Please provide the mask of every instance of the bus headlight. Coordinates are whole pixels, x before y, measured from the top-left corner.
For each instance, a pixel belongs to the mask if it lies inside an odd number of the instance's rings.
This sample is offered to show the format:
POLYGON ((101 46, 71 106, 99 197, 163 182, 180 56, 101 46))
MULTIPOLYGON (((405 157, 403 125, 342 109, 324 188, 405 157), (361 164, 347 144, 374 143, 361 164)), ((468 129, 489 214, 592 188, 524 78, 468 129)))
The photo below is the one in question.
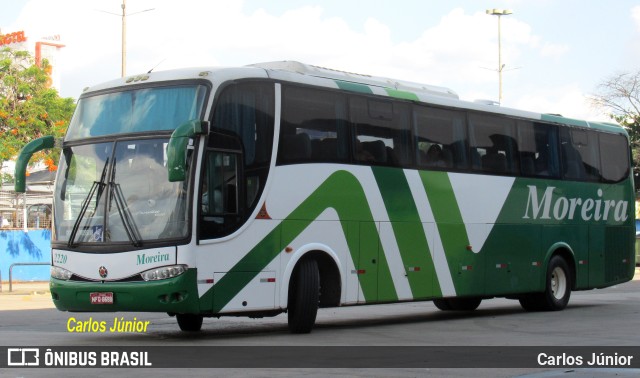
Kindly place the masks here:
POLYGON ((52 278, 54 278, 64 280, 68 280, 72 277, 72 272, 68 270, 55 266, 51 266, 50 270, 50 274, 52 278))
POLYGON ((145 281, 161 280, 163 279, 172 278, 180 275, 187 271, 187 265, 175 265, 171 266, 168 266, 156 268, 140 273, 142 277, 145 281))

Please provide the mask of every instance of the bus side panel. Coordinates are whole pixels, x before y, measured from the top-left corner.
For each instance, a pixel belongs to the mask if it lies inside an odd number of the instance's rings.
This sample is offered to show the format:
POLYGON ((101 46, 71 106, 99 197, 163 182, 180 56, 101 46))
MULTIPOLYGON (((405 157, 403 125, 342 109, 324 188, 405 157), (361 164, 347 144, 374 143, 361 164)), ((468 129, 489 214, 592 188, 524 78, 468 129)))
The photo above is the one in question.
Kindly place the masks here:
MULTIPOLYGON (((217 245, 211 249, 202 249, 201 252, 208 252, 207 261, 212 261, 211 266, 215 267, 213 271, 214 285, 203 296, 202 300, 207 301, 212 300, 213 308, 213 313, 228 312, 227 305, 235 307, 240 297, 235 298, 248 285, 262 285, 266 278, 266 283, 271 284, 270 279, 279 276, 281 236, 281 226, 279 225, 265 235, 257 244, 253 245, 253 238, 263 235, 259 228, 242 236, 217 245), (242 246, 251 240, 252 249, 243 254, 246 249, 242 246)), ((247 301, 247 306, 240 305, 247 310, 249 299, 254 303, 255 299, 250 298, 239 302, 247 301)), ((204 258, 198 261, 205 263, 204 258)), ((263 302, 258 305, 262 308, 263 302)), ((271 299, 270 289, 268 295, 271 299)))
MULTIPOLYGON (((379 223, 375 222, 359 222, 359 246, 358 257, 356 267, 356 273, 362 290, 361 293, 365 296, 357 298, 359 303, 369 303, 381 300, 379 290, 380 289, 379 280, 380 270, 384 270, 380 263, 385 257, 380 255, 379 223)), ((393 282, 389 280, 383 283, 382 288, 385 293, 390 290, 394 289, 393 282)), ((384 295, 381 297, 386 297, 389 295, 384 295)), ((391 297, 389 300, 395 299, 391 297)))
POLYGON ((591 225, 589 228, 589 257, 587 269, 588 269, 588 281, 586 287, 604 287, 606 282, 605 277, 605 270, 603 269, 605 262, 604 255, 605 257, 605 227, 601 225, 591 225))
POLYGON ((540 226, 528 225, 513 225, 495 224, 491 236, 483 248, 481 253, 486 254, 487 263, 486 268, 486 294, 491 296, 535 291, 538 287, 538 281, 544 270, 540 257, 540 226))
POLYGON ((213 304, 214 308, 222 308, 226 312, 237 312, 249 310, 272 310, 276 308, 275 304, 276 292, 276 272, 272 271, 250 272, 239 272, 214 273, 214 280, 220 280, 224 277, 231 282, 236 282, 237 287, 242 287, 238 294, 229 299, 222 296, 213 296, 213 304))
POLYGON ((344 269, 343 278, 343 286, 345 300, 342 304, 353 304, 357 303, 359 299, 364 297, 358 278, 358 263, 360 246, 360 222, 356 221, 343 221, 348 231, 347 232, 348 248, 353 249, 348 251, 349 255, 343 265, 344 269))
POLYGON ((613 226, 593 225, 589 227, 589 241, 590 245, 588 271, 589 269, 589 281, 588 286, 596 288, 610 286, 614 284, 627 281, 631 279, 635 272, 634 260, 633 227, 623 226, 613 226))
POLYGON ((446 252, 446 256, 452 276, 456 294, 456 296, 480 296, 485 294, 485 263, 486 254, 482 253, 475 253, 467 249, 468 245, 467 240, 456 236, 466 234, 465 225, 461 223, 438 223, 437 227, 442 239, 442 245, 446 252))
MULTIPOLYGON (((395 238, 398 247, 399 255, 395 256, 399 261, 393 266, 391 256, 387 257, 391 266, 391 269, 402 273, 401 279, 408 285, 409 292, 403 292, 402 288, 397 288, 398 294, 397 299, 429 299, 440 295, 440 290, 435 289, 437 282, 434 281, 435 273, 435 267, 429 249, 425 234, 425 229, 422 223, 414 222, 381 222, 381 239, 384 240, 395 238)), ((385 299, 381 298, 381 300, 389 300, 393 298, 387 295, 385 299)), ((382 287, 378 290, 381 291, 382 287)))

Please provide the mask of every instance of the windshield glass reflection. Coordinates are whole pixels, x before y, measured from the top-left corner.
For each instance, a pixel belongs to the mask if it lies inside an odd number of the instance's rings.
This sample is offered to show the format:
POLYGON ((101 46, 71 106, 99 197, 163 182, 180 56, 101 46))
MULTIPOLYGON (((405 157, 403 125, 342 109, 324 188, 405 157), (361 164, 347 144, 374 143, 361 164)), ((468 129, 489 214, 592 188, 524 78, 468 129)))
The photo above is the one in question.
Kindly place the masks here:
POLYGON ((187 233, 187 219, 185 182, 169 183, 166 165, 167 159, 166 154, 167 138, 131 140, 65 148, 56 188, 55 215, 55 233, 54 240, 67 243, 71 246, 81 243, 91 243, 128 242, 137 247, 146 241, 185 237, 187 233))

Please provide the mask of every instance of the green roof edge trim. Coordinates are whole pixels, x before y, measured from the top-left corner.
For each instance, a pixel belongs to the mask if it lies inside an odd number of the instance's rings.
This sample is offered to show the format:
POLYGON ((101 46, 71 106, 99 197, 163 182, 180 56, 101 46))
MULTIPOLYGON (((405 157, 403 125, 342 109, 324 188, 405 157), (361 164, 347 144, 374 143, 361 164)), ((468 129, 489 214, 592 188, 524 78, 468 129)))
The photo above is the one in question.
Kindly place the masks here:
POLYGON ((338 80, 334 80, 340 89, 349 91, 354 92, 368 94, 373 94, 373 92, 369 86, 361 84, 350 82, 338 80))
POLYGON ((420 100, 416 94, 411 92, 403 91, 398 90, 390 88, 385 88, 385 90, 388 94, 390 96, 395 98, 408 100, 415 101, 420 101, 420 100))
POLYGON ((628 135, 627 131, 621 126, 613 123, 595 122, 589 122, 587 121, 564 117, 558 115, 546 114, 541 114, 541 120, 544 121, 580 127, 591 128, 599 130, 604 131, 621 134, 628 135))

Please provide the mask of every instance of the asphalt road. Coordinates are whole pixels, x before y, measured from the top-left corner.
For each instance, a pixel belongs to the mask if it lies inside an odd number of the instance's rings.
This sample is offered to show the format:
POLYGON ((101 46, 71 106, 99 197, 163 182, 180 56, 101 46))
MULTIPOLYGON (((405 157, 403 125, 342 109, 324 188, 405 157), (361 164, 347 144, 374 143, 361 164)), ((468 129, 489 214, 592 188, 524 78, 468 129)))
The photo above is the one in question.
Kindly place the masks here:
MULTIPOLYGON (((202 332, 195 334, 181 333, 174 318, 155 313, 119 313, 115 314, 63 313, 52 308, 45 293, 31 293, 0 296, 0 339, 0 346, 102 346, 213 346, 261 346, 265 347, 288 346, 432 346, 440 347, 502 346, 507 353, 510 346, 533 346, 542 352, 553 347, 599 346, 623 349, 627 346, 640 346, 640 281, 636 280, 607 289, 573 293, 568 309, 560 312, 529 313, 522 310, 517 301, 494 299, 484 301, 477 311, 466 313, 441 312, 430 302, 350 307, 320 310, 315 329, 309 335, 292 335, 287 332, 286 315, 260 319, 235 318, 205 319, 202 332), (109 328, 115 319, 128 321, 149 322, 145 332, 77 332, 68 330, 84 322, 104 322, 109 328)), ((592 377, 613 377, 640 376, 640 369, 622 369, 617 366, 599 369, 570 369, 545 366, 541 368, 459 369, 455 368, 311 369, 277 367, 264 369, 235 368, 231 369, 90 369, 91 375, 96 377, 137 376, 237 376, 241 377, 292 376, 413 377, 426 376, 459 377, 592 377)), ((0 369, 0 377, 38 377, 87 376, 88 369, 0 369)))

